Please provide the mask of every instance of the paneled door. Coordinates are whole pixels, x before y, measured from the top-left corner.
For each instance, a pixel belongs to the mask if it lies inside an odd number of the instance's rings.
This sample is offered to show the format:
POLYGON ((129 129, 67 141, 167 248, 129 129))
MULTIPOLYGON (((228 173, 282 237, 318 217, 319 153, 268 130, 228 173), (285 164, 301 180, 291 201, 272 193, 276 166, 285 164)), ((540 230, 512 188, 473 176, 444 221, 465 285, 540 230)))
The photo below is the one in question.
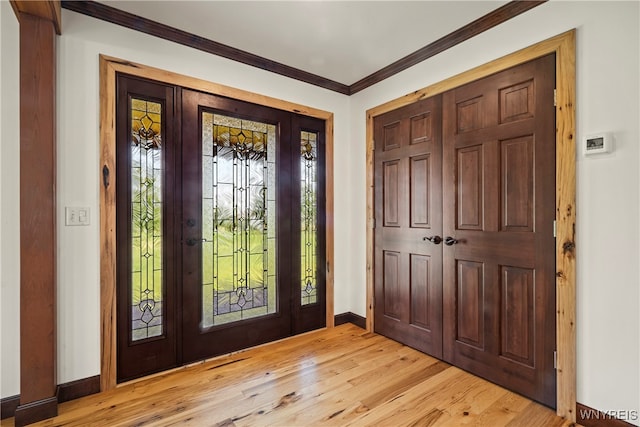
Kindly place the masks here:
POLYGON ((556 404, 554 357, 555 345, 555 111, 554 102, 555 56, 551 55, 513 68, 436 96, 374 118, 375 255, 374 330, 379 333, 430 354, 552 407, 556 404))
POLYGON ((374 121, 375 155, 375 215, 376 219, 375 238, 375 331, 437 357, 442 357, 442 249, 441 112, 440 96, 436 96, 377 117, 374 121))
POLYGON ((554 359, 555 341, 555 109, 554 105, 555 55, 550 55, 444 93, 443 98, 443 139, 444 261, 443 278, 444 360, 553 407, 556 403, 554 359))
POLYGON ((325 326, 325 278, 325 224, 324 121, 242 101, 122 75, 118 77, 117 170, 117 266, 118 382, 252 346, 325 326))

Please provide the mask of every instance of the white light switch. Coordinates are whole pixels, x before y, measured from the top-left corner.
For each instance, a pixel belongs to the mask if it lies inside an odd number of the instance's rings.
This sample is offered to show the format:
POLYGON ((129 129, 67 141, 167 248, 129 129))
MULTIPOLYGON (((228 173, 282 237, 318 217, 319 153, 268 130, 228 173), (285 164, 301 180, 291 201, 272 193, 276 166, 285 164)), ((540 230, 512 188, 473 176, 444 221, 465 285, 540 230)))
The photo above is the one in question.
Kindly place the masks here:
POLYGON ((87 207, 65 207, 65 225, 70 226, 85 226, 90 224, 90 209, 87 207))

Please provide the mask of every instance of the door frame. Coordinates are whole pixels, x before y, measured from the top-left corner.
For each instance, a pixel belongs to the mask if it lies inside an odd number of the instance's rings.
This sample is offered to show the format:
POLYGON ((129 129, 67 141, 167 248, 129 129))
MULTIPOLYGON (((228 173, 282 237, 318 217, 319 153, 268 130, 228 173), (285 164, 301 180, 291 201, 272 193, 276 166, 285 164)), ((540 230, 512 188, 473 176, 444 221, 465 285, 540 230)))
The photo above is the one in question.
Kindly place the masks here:
POLYGON ((333 212, 334 200, 333 163, 333 113, 326 111, 242 90, 132 62, 100 54, 99 61, 100 85, 100 162, 99 166, 100 182, 100 311, 101 337, 100 390, 104 391, 115 388, 117 384, 116 373, 116 330, 116 193, 115 189, 116 153, 116 131, 115 127, 116 107, 116 74, 117 72, 218 95, 325 120, 325 127, 326 233, 326 318, 326 328, 332 328, 334 324, 334 278, 333 271, 334 257, 333 212))
POLYGON ((374 194, 374 117, 420 100, 449 90, 520 64, 552 53, 556 54, 556 222, 557 226, 556 241, 556 335, 557 366, 556 375, 557 401, 557 415, 576 422, 576 274, 575 253, 576 183, 575 110, 576 91, 575 72, 575 33, 574 29, 472 69, 367 110, 366 117, 366 177, 367 217, 366 325, 369 332, 373 332, 374 316, 373 304, 375 271, 374 264, 374 221, 375 217, 374 194))

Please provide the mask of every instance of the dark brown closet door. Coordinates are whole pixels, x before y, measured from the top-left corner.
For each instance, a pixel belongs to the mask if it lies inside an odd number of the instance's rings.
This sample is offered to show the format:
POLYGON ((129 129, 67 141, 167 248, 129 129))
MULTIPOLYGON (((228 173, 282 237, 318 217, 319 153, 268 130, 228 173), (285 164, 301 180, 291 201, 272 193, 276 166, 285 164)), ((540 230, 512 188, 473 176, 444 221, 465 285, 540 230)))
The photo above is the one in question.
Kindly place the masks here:
POLYGON ((375 155, 375 303, 374 330, 379 333, 437 357, 442 355, 442 192, 441 171, 441 112, 440 97, 436 96, 374 118, 375 155))
POLYGON ((553 97, 555 73, 555 58, 553 54, 445 93, 443 97, 443 117, 444 271, 443 309, 444 319, 444 359, 449 362, 550 406, 555 406, 555 372, 553 364, 555 344, 555 243, 553 232, 555 212, 555 110, 553 97))

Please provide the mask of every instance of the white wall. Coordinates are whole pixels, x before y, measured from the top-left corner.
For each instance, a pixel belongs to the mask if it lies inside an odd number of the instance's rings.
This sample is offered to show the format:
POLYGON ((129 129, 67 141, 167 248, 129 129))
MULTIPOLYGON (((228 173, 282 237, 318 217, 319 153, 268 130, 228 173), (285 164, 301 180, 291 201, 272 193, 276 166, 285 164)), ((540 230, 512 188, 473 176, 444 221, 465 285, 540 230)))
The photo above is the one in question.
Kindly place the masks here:
POLYGON ((0 362, 0 397, 19 395, 19 283, 20 279, 19 262, 19 185, 19 111, 19 30, 16 17, 8 1, 0 1, 0 167, 0 243, 0 341, 1 345, 0 362))
MULTIPOLYGON (((351 97, 352 175, 349 199, 353 200, 349 220, 350 228, 365 236, 365 113, 368 109, 573 28, 577 28, 577 139, 595 132, 612 131, 616 139, 616 152, 595 158, 585 158, 579 150, 577 154, 577 354, 578 381, 577 398, 580 403, 602 410, 640 410, 639 291, 639 252, 640 183, 638 170, 640 166, 639 133, 639 2, 575 2, 551 1, 351 97)), ((365 312, 365 240, 361 238, 353 242, 350 252, 354 254, 352 276, 351 299, 355 304, 352 310, 362 316, 365 312)))

